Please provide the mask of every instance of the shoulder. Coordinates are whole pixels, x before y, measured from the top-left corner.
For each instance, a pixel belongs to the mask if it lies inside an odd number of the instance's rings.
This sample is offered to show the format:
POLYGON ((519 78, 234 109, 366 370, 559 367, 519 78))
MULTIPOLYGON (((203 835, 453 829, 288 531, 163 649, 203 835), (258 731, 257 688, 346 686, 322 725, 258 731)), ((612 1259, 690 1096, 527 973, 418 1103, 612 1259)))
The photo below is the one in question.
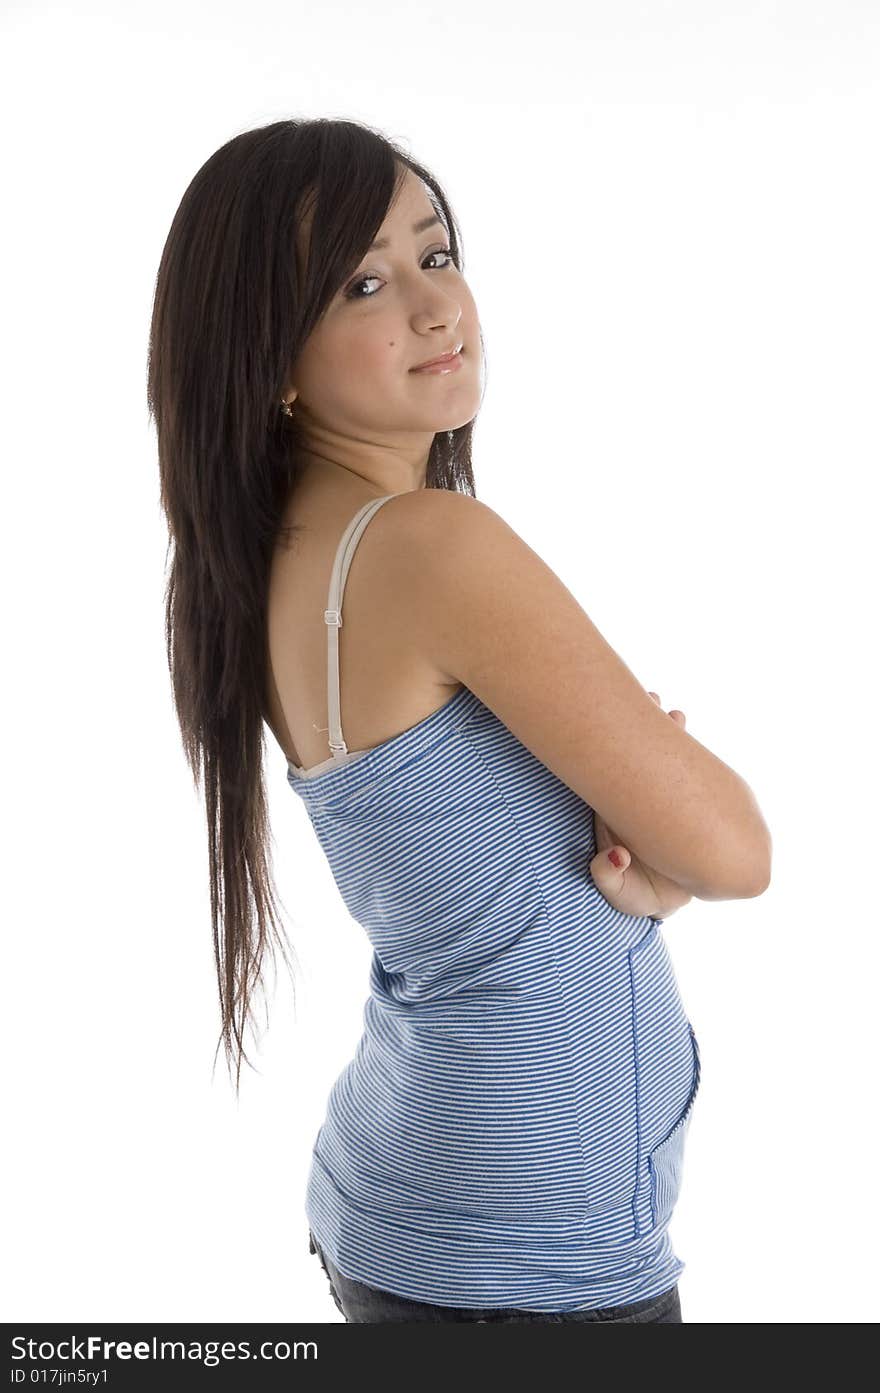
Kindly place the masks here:
POLYGON ((488 506, 469 494, 441 488, 413 489, 392 497, 381 511, 411 525, 427 524, 431 521, 440 526, 445 520, 473 518, 493 512, 488 506))
POLYGON ((498 685, 510 688, 509 672, 529 653, 544 665, 556 652, 558 638, 578 622, 589 623, 579 603, 551 568, 492 507, 470 495, 441 489, 418 490, 393 498, 379 513, 387 513, 386 545, 377 546, 395 613, 404 615, 414 642, 448 679, 463 681, 484 699, 496 697, 498 685))
POLYGON ((394 535, 395 552, 403 566, 416 566, 431 582, 454 576, 467 566, 478 568, 491 564, 505 547, 514 552, 527 545, 500 515, 487 504, 468 494, 442 489, 419 489, 395 497, 379 511, 388 514, 386 525, 394 535))
POLYGON ((433 614, 468 614, 475 621, 492 626, 499 606, 515 619, 528 620, 528 613, 547 601, 549 591, 565 611, 577 602, 554 572, 505 519, 489 505, 468 494, 440 489, 416 490, 395 498, 380 512, 389 512, 388 524, 394 540, 393 551, 398 569, 398 580, 406 580, 408 593, 426 620, 433 614))
POLYGON ((403 615, 411 643, 434 669, 467 686, 536 758, 602 816, 623 843, 643 861, 680 885, 710 887, 728 899, 750 894, 765 860, 765 835, 743 793, 742 780, 662 711, 558 575, 492 508, 466 495, 432 489, 392 500, 388 508, 391 546, 382 550, 391 570, 395 622, 403 615))

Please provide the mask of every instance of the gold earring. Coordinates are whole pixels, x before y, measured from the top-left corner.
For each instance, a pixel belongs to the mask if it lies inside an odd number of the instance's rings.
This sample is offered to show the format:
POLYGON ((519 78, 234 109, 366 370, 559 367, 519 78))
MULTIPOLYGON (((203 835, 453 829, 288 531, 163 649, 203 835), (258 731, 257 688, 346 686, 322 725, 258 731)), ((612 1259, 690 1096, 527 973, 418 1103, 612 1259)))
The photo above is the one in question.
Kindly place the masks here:
POLYGON ((289 417, 293 415, 292 409, 290 404, 286 401, 282 401, 280 404, 281 410, 285 415, 289 417))

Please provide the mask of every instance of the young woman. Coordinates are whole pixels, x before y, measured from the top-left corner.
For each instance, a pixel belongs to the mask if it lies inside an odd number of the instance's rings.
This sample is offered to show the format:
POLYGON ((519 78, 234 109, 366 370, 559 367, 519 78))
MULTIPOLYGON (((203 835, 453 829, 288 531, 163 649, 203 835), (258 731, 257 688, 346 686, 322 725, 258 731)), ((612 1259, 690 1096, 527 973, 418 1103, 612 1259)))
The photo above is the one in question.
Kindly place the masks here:
POLYGON ((148 394, 158 436, 162 499, 175 549, 166 605, 169 659, 186 754, 207 798, 214 939, 226 1053, 240 1078, 244 1034, 270 933, 284 951, 270 867, 262 759, 267 725, 286 760, 289 786, 302 799, 346 905, 375 948, 359 1049, 334 1084, 315 1144, 306 1198, 310 1250, 318 1254, 345 1320, 681 1321, 676 1282, 684 1266, 668 1236, 700 1071, 698 1041, 680 997, 660 922, 688 900, 754 897, 770 882, 771 837, 748 785, 644 689, 551 569, 475 494, 470 445, 483 387, 483 340, 451 206, 434 176, 381 133, 351 121, 283 121, 239 135, 215 153, 192 179, 173 221, 159 268, 151 330, 148 394))

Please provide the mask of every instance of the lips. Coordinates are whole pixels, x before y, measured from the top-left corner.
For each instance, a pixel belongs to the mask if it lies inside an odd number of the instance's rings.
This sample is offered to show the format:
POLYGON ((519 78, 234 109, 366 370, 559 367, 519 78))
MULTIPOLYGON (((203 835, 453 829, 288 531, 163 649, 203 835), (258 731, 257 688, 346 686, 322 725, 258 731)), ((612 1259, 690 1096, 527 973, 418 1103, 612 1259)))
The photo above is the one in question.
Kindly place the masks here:
POLYGON ((418 371, 424 368, 440 365, 454 361, 460 354, 463 348, 463 344, 459 343, 454 349, 417 365, 410 370, 413 371, 418 371))

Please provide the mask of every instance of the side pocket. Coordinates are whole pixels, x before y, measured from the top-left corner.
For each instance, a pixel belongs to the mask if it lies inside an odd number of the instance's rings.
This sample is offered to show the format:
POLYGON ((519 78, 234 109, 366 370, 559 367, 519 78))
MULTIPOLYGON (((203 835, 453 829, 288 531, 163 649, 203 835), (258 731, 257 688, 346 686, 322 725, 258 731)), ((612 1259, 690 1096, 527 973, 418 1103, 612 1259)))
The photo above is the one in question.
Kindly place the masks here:
POLYGON ((694 1057, 694 1079, 691 1093, 684 1113, 665 1140, 660 1143, 649 1155, 648 1160, 651 1179, 651 1206, 653 1225, 657 1228, 667 1223, 670 1218, 681 1188, 685 1143, 693 1113, 694 1103, 699 1086, 700 1072, 700 1058, 698 1041, 692 1027, 689 1027, 694 1057))
POLYGON ((629 951, 632 999, 633 1050, 636 1108, 636 1159, 632 1205, 634 1234, 639 1237, 667 1223, 679 1193, 685 1140, 699 1083, 699 1052, 696 1037, 682 1003, 670 956, 659 923, 655 923, 629 951))

